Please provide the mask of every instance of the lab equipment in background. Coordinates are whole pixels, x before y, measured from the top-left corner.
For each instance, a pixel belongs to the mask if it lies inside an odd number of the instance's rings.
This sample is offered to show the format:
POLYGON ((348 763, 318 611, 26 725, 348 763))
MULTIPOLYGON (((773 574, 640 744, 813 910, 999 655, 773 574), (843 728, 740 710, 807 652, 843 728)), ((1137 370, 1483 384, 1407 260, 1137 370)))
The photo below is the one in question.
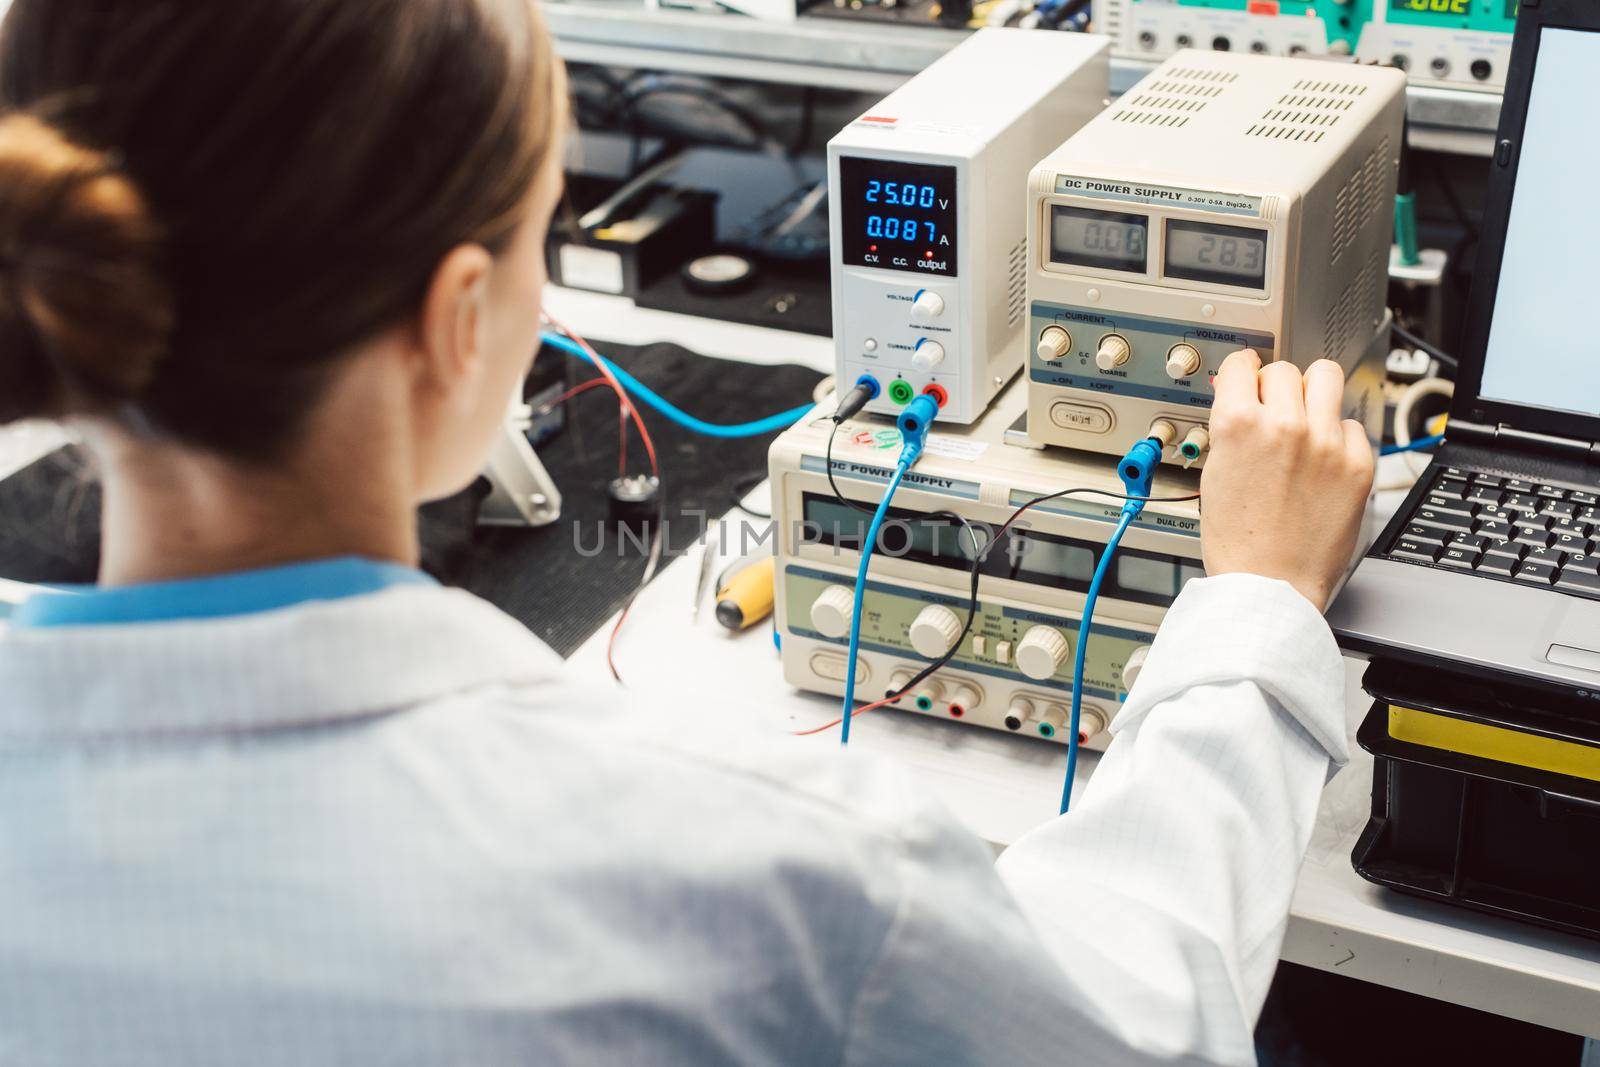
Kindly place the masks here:
MULTIPOLYGON (((1097 455, 1037 447, 1023 430, 1026 385, 1017 381, 973 427, 945 427, 930 436, 919 464, 903 478, 873 562, 856 670, 858 691, 875 699, 899 690, 933 660, 957 646, 953 659, 891 707, 1066 743, 1078 622, 1097 561, 1120 518, 1125 490, 1112 461, 1097 455), (959 643, 972 597, 972 558, 1023 504, 1067 488, 1091 490, 1031 507, 980 565, 973 624, 959 643)), ((775 614, 786 680, 801 689, 837 695, 844 690, 847 631, 855 603, 856 545, 892 471, 901 439, 894 428, 865 417, 834 424, 827 399, 775 442, 769 456, 777 559, 775 614)), ((1156 475, 1151 501, 1130 525, 1099 596, 1086 663, 1080 738, 1090 749, 1105 746, 1103 733, 1133 682, 1153 634, 1184 582, 1201 574, 1199 504, 1162 500, 1198 492, 1199 475, 1163 465, 1156 475)), ((1362 422, 1376 451, 1383 432, 1383 378, 1390 337, 1386 321, 1349 374, 1344 413, 1362 422)), ((1378 528, 1368 512, 1351 565, 1364 554, 1378 528)))
POLYGON ((1518 0, 1165 0, 1095 0, 1095 30, 1112 36, 1118 56, 1159 60, 1185 48, 1279 56, 1354 55, 1364 62, 1387 64, 1408 72, 1414 82, 1497 89, 1504 82, 1518 0))
POLYGON ((1592 937, 1600 937, 1600 881, 1594 877, 1595 856, 1600 854, 1600 720, 1595 719, 1593 691, 1561 692, 1478 675, 1468 676, 1376 661, 1369 666, 1363 684, 1375 700, 1357 735, 1358 744, 1375 756, 1371 817, 1352 853, 1355 870, 1370 881, 1414 895, 1592 937))
POLYGON ((1252 347, 1265 361, 1333 359, 1350 373, 1364 360, 1375 331, 1382 328, 1405 83, 1395 70, 1189 50, 1166 61, 1032 171, 1028 217, 1029 433, 1038 441, 1120 456, 1159 426, 1167 462, 1199 467, 1208 451, 1211 378, 1229 352, 1252 347))
POLYGON ((972 423, 1024 363, 1026 230, 1017 200, 1033 162, 1101 109, 1109 88, 1108 44, 1101 36, 982 29, 843 129, 828 143, 829 211, 837 378, 846 383, 870 374, 883 388, 868 410, 893 415, 932 384, 949 396, 939 415, 941 422, 972 423))
POLYGON ((1501 88, 1505 83, 1519 0, 1374 0, 1371 19, 1362 31, 1356 51, 1358 60, 1392 65, 1406 71, 1414 82, 1451 84, 1460 87, 1501 88))
POLYGON ((659 180, 675 163, 668 158, 628 182, 577 174, 568 178, 569 200, 582 214, 570 225, 559 214, 548 239, 547 257, 551 281, 567 287, 635 297, 659 277, 678 270, 682 263, 710 249, 714 243, 717 194, 708 191, 673 187, 659 180))

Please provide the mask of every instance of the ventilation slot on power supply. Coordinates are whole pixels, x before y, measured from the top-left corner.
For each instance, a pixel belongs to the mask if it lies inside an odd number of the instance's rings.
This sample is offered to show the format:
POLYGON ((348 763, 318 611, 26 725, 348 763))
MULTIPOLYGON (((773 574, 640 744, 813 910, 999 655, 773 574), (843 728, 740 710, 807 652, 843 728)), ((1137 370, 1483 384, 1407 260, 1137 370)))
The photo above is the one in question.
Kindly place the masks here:
POLYGON ((1278 140, 1317 143, 1332 128, 1355 103, 1355 99, 1365 93, 1366 87, 1359 84, 1312 80, 1301 80, 1285 93, 1246 131, 1246 135, 1278 140))
POLYGON ((1331 244, 1331 262, 1337 263, 1343 255, 1357 240, 1362 232, 1374 217, 1383 210, 1385 182, 1384 168, 1388 159, 1389 140, 1385 137, 1345 182, 1336 197, 1331 244))
POLYGON ((1121 97, 1111 121, 1167 127, 1181 127, 1187 124, 1189 117, 1205 109, 1208 103, 1223 93, 1228 85, 1238 79, 1236 73, 1198 68, 1183 67, 1162 70, 1158 79, 1142 86, 1137 94, 1121 97))
POLYGON ((1369 261, 1329 308, 1324 338, 1323 357, 1335 361, 1340 360, 1349 344, 1368 317, 1369 309, 1375 295, 1375 278, 1379 275, 1373 261, 1369 261))
POLYGON ((1026 308, 1027 246, 1025 237, 1014 247, 1009 256, 1008 291, 1008 328, 1016 326, 1022 321, 1026 308))

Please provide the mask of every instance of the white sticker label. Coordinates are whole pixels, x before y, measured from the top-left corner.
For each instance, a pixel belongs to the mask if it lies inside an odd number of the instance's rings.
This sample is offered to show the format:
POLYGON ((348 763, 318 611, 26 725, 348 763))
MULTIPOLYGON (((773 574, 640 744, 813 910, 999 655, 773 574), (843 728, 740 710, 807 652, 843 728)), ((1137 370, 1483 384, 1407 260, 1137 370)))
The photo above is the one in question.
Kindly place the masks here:
POLYGON ((972 441, 950 436, 931 434, 925 442, 924 450, 926 454, 967 461, 974 461, 981 457, 989 445, 984 442, 972 441))
POLYGON ((618 294, 624 290, 622 257, 617 252, 573 244, 563 244, 558 252, 562 276, 561 283, 568 287, 618 294))

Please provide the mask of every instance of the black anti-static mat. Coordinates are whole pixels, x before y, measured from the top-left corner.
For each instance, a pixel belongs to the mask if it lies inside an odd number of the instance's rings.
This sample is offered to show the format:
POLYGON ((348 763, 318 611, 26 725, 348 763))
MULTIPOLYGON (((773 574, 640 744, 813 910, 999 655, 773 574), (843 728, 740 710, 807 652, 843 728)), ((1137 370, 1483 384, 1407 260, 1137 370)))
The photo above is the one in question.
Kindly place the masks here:
MULTIPOLYGON (((564 495, 562 520, 551 526, 535 530, 478 528, 473 522, 483 486, 423 509, 420 521, 425 567, 443 581, 466 588, 520 619, 563 656, 570 654, 620 608, 642 575, 643 558, 634 541, 618 537, 607 522, 606 485, 618 468, 617 404, 608 389, 593 389, 571 400, 566 432, 540 448, 540 455, 564 495)), ((92 582, 99 554, 99 491, 83 458, 72 450, 61 450, 0 483, 0 576, 31 582, 92 582)), ((820 374, 797 366, 766 367, 707 358, 670 344, 636 348, 598 347, 661 394, 692 413, 713 422, 745 421, 808 402, 820 374)), ((708 439, 681 429, 647 408, 642 411, 657 448, 663 472, 672 554, 688 551, 700 529, 697 511, 714 518, 730 509, 735 485, 765 470, 767 449, 775 435, 735 440, 708 439)), ((645 471, 645 456, 636 435, 629 435, 630 471, 645 471)), ((573 364, 573 382, 592 376, 589 368, 573 364)), ((540 359, 568 359, 548 349, 540 359)))

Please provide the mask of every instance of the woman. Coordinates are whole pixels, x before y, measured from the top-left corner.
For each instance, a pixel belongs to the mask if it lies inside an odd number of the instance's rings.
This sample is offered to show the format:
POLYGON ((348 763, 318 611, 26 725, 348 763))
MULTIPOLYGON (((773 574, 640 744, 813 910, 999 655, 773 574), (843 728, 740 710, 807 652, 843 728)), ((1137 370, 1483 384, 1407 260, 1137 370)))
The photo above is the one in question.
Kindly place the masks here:
POLYGON ((1274 968, 1293 880, 1329 764, 1344 757, 1341 663, 1320 613, 1347 562, 1371 472, 1366 438, 1339 418, 1340 372, 1231 357, 1219 378, 1204 492, 1207 578, 1190 584, 1171 613, 1081 807, 993 858, 890 765, 721 737, 701 746, 633 716, 618 693, 574 687, 551 651, 490 606, 420 575, 413 509, 471 480, 535 345, 546 224, 559 193, 565 85, 547 34, 528 0, 256 0, 243 4, 17 0, 0 45, 0 419, 58 416, 81 428, 105 477, 101 585, 26 603, 0 645, 0 1061, 18 1063, 1020 1063, 1251 1060, 1251 1029, 1274 968))

